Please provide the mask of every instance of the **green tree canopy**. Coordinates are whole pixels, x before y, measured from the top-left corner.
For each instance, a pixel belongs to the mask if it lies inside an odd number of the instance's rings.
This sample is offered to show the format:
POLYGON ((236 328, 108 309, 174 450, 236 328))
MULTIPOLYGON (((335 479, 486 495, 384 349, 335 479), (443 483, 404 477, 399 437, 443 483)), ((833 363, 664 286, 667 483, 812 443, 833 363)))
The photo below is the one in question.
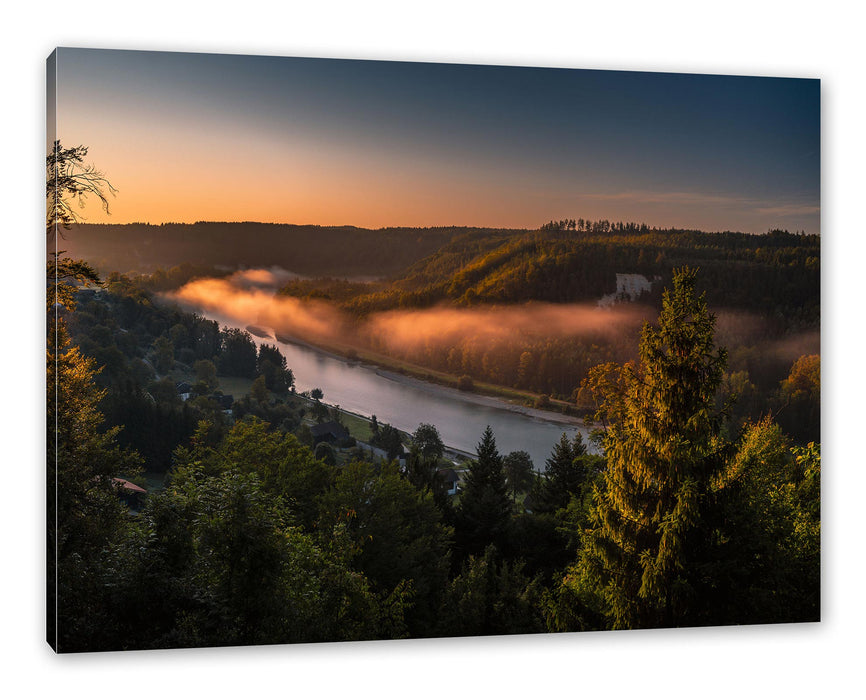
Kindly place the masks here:
POLYGON ((747 429, 725 472, 716 483, 716 500, 719 508, 717 543, 706 569, 714 584, 701 594, 705 602, 702 624, 772 623, 816 621, 820 619, 820 446, 812 443, 805 447, 791 447, 789 439, 778 425, 765 418, 747 429))
POLYGON ((260 479, 263 490, 284 499, 297 524, 311 530, 316 522, 318 511, 318 500, 333 483, 335 475, 332 467, 314 458, 312 452, 293 435, 270 429, 269 424, 255 416, 247 416, 235 424, 216 447, 209 447, 204 436, 209 430, 209 425, 201 425, 192 449, 179 449, 175 461, 179 466, 198 465, 208 474, 216 475, 230 468, 245 473, 254 473, 260 479))
POLYGON ((389 459, 396 459, 404 454, 401 434, 397 429, 388 424, 380 424, 377 431, 370 440, 372 444, 381 448, 387 452, 389 459))
POLYGON ((226 376, 236 376, 252 379, 257 376, 257 352, 255 342, 247 331, 235 328, 224 328, 221 332, 222 351, 219 356, 219 374, 226 376))
POLYGON ((524 573, 522 564, 502 561, 492 544, 477 556, 471 554, 459 573, 448 585, 439 615, 439 634, 445 636, 524 634, 540 632, 545 629, 539 606, 540 588, 538 581, 530 578, 524 573))
POLYGON ((253 382, 250 389, 250 395, 260 404, 267 404, 270 399, 270 393, 268 390, 266 380, 264 375, 259 375, 253 382))
POLYGON ((418 454, 426 459, 434 462, 443 456, 444 450, 444 444, 438 430, 434 425, 426 423, 421 423, 412 435, 412 452, 418 454))
POLYGON ((115 480, 119 475, 134 476, 141 466, 137 454, 119 449, 116 440, 120 428, 104 429, 99 404, 106 392, 94 384, 95 362, 81 354, 78 348, 70 346, 63 326, 58 326, 58 348, 49 347, 47 357, 47 509, 49 622, 48 639, 60 651, 72 651, 86 648, 98 635, 101 594, 98 586, 110 546, 123 537, 126 530, 125 507, 119 502, 115 480))
POLYGON ((503 467, 506 477, 507 487, 513 498, 519 493, 525 492, 532 486, 534 479, 534 467, 529 453, 523 450, 513 451, 506 455, 503 460, 503 467))
POLYGON ((777 419, 783 430, 801 444, 820 439, 820 400, 821 394, 820 371, 820 355, 802 355, 793 363, 789 375, 781 384, 777 398, 778 410, 777 419))
POLYGON ((216 368, 213 362, 205 359, 195 361, 193 367, 196 377, 196 381, 204 384, 209 391, 213 391, 219 386, 219 382, 217 376, 216 368))
POLYGON ((390 637, 402 629, 402 604, 399 595, 385 601, 374 594, 366 578, 350 567, 352 545, 339 531, 322 547, 313 535, 292 524, 293 515, 284 500, 274 495, 253 472, 242 473, 231 467, 215 475, 193 462, 177 469, 165 491, 151 497, 142 515, 138 536, 128 540, 112 583, 118 605, 112 637, 106 639, 103 648, 152 648, 354 640, 390 637))
POLYGON ((545 472, 535 483, 531 493, 532 510, 540 512, 553 512, 566 507, 572 497, 582 498, 586 485, 601 468, 602 460, 596 455, 588 455, 581 433, 577 432, 571 440, 563 433, 545 463, 545 472))
POLYGON ((726 352, 714 346, 714 316, 708 312, 704 297, 695 295, 695 270, 676 270, 672 289, 665 291, 658 326, 643 326, 637 364, 598 367, 587 382, 599 404, 596 418, 607 426, 602 441, 607 462, 602 488, 596 490, 591 529, 586 533, 582 562, 604 601, 606 613, 615 628, 656 627, 683 624, 694 601, 695 539, 699 539, 702 513, 713 480, 724 467, 726 452, 718 437, 720 418, 714 411, 716 391, 725 366, 726 352))
POLYGON ((282 394, 287 392, 294 384, 294 377, 292 372, 287 366, 286 359, 276 346, 262 343, 259 347, 257 361, 257 372, 264 377, 269 390, 282 394))
POLYGON ((492 429, 488 425, 477 447, 477 459, 470 462, 459 504, 457 526, 458 541, 465 554, 480 554, 488 545, 493 544, 501 548, 506 539, 511 516, 512 506, 508 493, 502 458, 497 449, 492 429))
POLYGON ((421 492, 401 475, 393 463, 378 469, 368 463, 353 461, 340 468, 333 487, 321 500, 320 528, 344 524, 348 536, 356 548, 352 563, 370 579, 374 591, 387 597, 404 585, 411 593, 412 604, 405 616, 412 636, 430 636, 435 630, 437 612, 448 580, 452 529, 444 524, 430 492, 421 492))

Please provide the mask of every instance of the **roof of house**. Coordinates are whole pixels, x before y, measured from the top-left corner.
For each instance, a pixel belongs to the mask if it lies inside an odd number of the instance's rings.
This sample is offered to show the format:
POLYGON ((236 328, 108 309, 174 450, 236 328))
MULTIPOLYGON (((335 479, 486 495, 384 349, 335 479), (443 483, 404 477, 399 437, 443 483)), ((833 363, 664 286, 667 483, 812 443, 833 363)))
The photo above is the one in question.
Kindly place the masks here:
POLYGON ((122 490, 134 493, 146 494, 147 493, 146 489, 142 488, 127 480, 120 478, 113 478, 112 482, 122 490))
POLYGON ((347 429, 343 426, 335 421, 331 421, 312 426, 310 430, 314 438, 318 438, 330 434, 337 438, 342 438, 350 436, 347 429))

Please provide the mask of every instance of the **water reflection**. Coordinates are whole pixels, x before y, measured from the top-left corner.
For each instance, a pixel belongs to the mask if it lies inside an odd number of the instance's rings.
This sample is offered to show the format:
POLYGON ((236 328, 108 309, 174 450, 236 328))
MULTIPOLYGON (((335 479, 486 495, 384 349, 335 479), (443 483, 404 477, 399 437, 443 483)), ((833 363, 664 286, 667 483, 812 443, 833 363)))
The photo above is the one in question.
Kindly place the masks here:
MULTIPOLYGON (((309 347, 280 341, 273 337, 263 338, 253 335, 254 342, 278 345, 295 377, 297 391, 321 388, 325 402, 366 417, 376 414, 378 421, 411 433, 422 423, 431 423, 437 427, 446 445, 472 454, 488 424, 494 432, 498 449, 503 454, 516 450, 524 450, 530 454, 536 469, 543 470, 545 461, 563 432, 571 438, 579 431, 587 438, 587 428, 551 414, 549 420, 523 414, 500 406, 500 402, 471 396, 459 391, 393 375, 375 368, 335 357, 309 347)), ((208 312, 204 315, 223 326, 244 327, 243 323, 208 312)))

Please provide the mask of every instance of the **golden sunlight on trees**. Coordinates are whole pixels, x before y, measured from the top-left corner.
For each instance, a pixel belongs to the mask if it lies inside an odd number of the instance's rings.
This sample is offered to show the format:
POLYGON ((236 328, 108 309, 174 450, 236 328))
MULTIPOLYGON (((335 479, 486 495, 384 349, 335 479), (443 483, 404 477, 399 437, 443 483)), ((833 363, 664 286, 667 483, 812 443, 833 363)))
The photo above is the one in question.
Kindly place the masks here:
POLYGON ((48 638, 55 648, 72 651, 92 644, 99 634, 99 621, 91 614, 101 594, 98 585, 100 572, 110 564, 111 546, 122 539, 126 524, 123 507, 118 499, 116 477, 134 475, 141 465, 137 454, 120 450, 115 442, 120 427, 105 429, 99 403, 106 393, 93 383, 97 370, 93 360, 82 355, 78 348, 69 345, 63 326, 58 329, 58 347, 49 347, 47 358, 47 453, 48 479, 47 530, 49 595, 48 638))
MULTIPOLYGON (((454 439, 455 423, 469 420, 459 411, 436 427, 439 411, 425 408, 408 442, 404 425, 380 423, 373 412, 404 423, 411 414, 383 393, 363 392, 362 413, 353 415, 323 393, 342 399, 355 377, 332 379, 299 362, 299 381, 312 390, 296 393, 291 341, 271 345, 165 301, 162 292, 206 274, 222 280, 245 262, 236 258, 217 273, 204 263, 148 274, 117 272, 96 247, 75 252, 103 266, 105 285, 90 264, 48 251, 47 397, 49 641, 57 651, 85 651, 806 621, 820 619, 820 443, 820 360, 810 339, 785 336, 818 320, 817 272, 804 263, 821 242, 775 233, 760 249, 746 236, 631 228, 569 219, 534 232, 450 229, 403 277, 361 284, 327 278, 293 280, 273 296, 278 308, 314 308, 315 327, 339 324, 379 354, 447 374, 440 382, 466 390, 517 385, 523 405, 562 410, 543 471, 534 471, 538 442, 512 428, 500 438, 512 451, 502 455, 489 425, 471 455, 454 439), (595 301, 614 292, 622 268, 654 279, 640 303, 598 308, 595 301), (579 409, 596 424, 587 444, 569 418, 579 409), (768 298, 766 316, 787 321, 772 332, 750 314, 768 298), (786 341, 787 354, 764 352, 762 333, 786 341), (118 491, 145 470, 133 504, 118 491), (687 267, 672 272, 657 256, 672 250, 687 267), (715 299, 737 292, 734 314, 715 299)), ((88 198, 106 208, 115 190, 101 172, 84 163, 87 147, 64 148, 56 141, 47 159, 47 234, 58 240, 88 198)), ((322 250, 330 263, 351 236, 310 227, 291 232, 303 243, 297 260, 322 250)), ((247 224, 151 228, 166 240, 183 239, 191 232, 235 246, 247 224)), ((246 269, 246 281, 282 278, 276 271, 246 269)), ((394 242, 379 231, 372 252, 394 242)), ((75 226, 70 237, 86 236, 87 226, 75 226)))
POLYGON ((585 539, 582 564, 588 577, 595 582, 605 602, 605 609, 615 628, 674 626, 680 623, 693 600, 694 590, 691 579, 692 547, 713 476, 724 467, 724 449, 717 437, 720 424, 714 409, 715 394, 725 366, 726 352, 713 344, 714 318, 708 311, 703 296, 695 297, 695 271, 685 269, 675 273, 672 291, 666 291, 658 327, 643 327, 639 363, 617 367, 605 366, 591 375, 588 384, 599 402, 598 416, 608 427, 603 439, 607 463, 603 487, 596 491, 591 527, 585 539))
MULTIPOLYGON (((791 448, 789 436, 768 418, 746 426, 735 443, 727 441, 716 399, 727 356, 714 342, 715 318, 708 312, 704 297, 695 295, 695 271, 684 269, 674 273, 673 289, 665 292, 658 327, 644 326, 637 363, 621 366, 611 363, 595 367, 583 387, 597 402, 596 418, 606 427, 601 439, 607 464, 594 491, 589 523, 579 534, 578 557, 544 601, 550 630, 617 629, 820 620, 820 445, 791 448)), ((815 376, 818 358, 798 361, 794 378, 815 376)), ((813 379, 799 383, 814 387, 813 379)))
POLYGON ((786 433, 800 442, 817 441, 820 436, 820 399, 821 395, 820 374, 820 356, 816 354, 800 356, 793 364, 788 377, 782 382, 777 396, 778 408, 778 421, 786 433))
MULTIPOLYGON (((95 271, 87 262, 65 258, 57 251, 51 254, 47 266, 48 295, 47 410, 47 556, 49 591, 48 640, 57 648, 71 649, 93 642, 100 623, 89 613, 97 597, 96 579, 106 564, 110 547, 124 532, 123 511, 117 497, 115 479, 122 473, 132 475, 139 467, 138 455, 119 450, 115 440, 120 428, 103 429, 99 403, 106 393, 95 386, 96 362, 71 345, 61 313, 75 308, 74 292, 77 284, 101 284, 95 271)), ((59 227, 67 227, 77 219, 69 200, 82 204, 88 193, 105 200, 101 187, 113 189, 103 175, 90 166, 80 166, 87 148, 62 149, 58 140, 47 158, 47 232, 50 238, 59 227)))

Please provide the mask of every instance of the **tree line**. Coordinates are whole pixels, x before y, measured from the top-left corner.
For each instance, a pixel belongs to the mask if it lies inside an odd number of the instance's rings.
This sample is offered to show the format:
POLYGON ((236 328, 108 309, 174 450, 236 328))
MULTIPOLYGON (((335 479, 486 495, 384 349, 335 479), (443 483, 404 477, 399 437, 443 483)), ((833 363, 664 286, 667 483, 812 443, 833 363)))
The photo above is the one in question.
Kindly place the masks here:
MULTIPOLYGON (((749 415, 781 410, 788 400, 780 394, 780 384, 787 379, 797 358, 779 356, 769 348, 808 332, 817 338, 820 314, 820 237, 777 231, 758 236, 728 232, 715 233, 653 228, 643 225, 577 220, 553 223, 538 232, 459 236, 394 279, 366 284, 331 278, 292 281, 280 293, 304 299, 327 299, 359 321, 380 311, 438 306, 463 308, 511 306, 533 301, 553 303, 591 303, 617 291, 617 273, 643 273, 652 284, 639 300, 652 314, 660 310, 662 290, 672 282, 671 269, 684 265, 700 268, 698 286, 712 308, 749 313, 756 321, 748 332, 738 327, 728 341, 731 355, 722 391, 743 390, 745 397, 740 410, 748 403, 754 404, 749 415)), ((585 332, 564 337, 558 333, 531 335, 516 329, 508 337, 490 338, 468 325, 446 343, 395 344, 387 337, 360 333, 355 342, 379 353, 442 372, 573 402, 576 410, 582 409, 575 390, 593 365, 609 361, 624 362, 634 358, 640 326, 639 319, 615 333, 585 332)))
POLYGON ((147 290, 147 278, 133 279, 112 272, 101 287, 83 288, 71 294, 66 306, 73 305, 74 313, 65 313, 64 324, 79 351, 101 369, 94 381, 106 391, 99 404, 106 426, 124 426, 117 437, 121 445, 136 449, 143 458, 148 471, 165 472, 170 466, 173 449, 191 436, 200 420, 209 420, 217 432, 227 428, 223 396, 219 376, 254 380, 252 396, 260 401, 243 400, 237 410, 243 414, 258 413, 297 429, 304 414, 284 404, 273 406, 265 399, 269 394, 288 395, 294 388, 294 376, 278 347, 265 343, 258 346, 246 330, 224 327, 203 317, 157 301, 153 293, 147 290), (188 401, 182 398, 177 384, 188 383, 188 401))
POLYGON ((67 245, 70 256, 89 260, 98 269, 106 273, 110 271, 151 273, 158 268, 170 269, 181 261, 200 267, 270 267, 276 265, 303 275, 393 275, 432 253, 457 235, 488 236, 493 229, 468 229, 461 227, 435 227, 431 228, 391 227, 373 230, 350 226, 329 226, 282 224, 259 222, 229 222, 90 224, 77 221, 70 224, 67 245))
POLYGON ((58 648, 69 651, 474 635, 814 620, 820 616, 820 450, 816 443, 798 447, 769 418, 748 424, 736 435, 726 434, 716 402, 727 354, 714 344, 714 319, 694 289, 694 273, 676 274, 657 324, 643 329, 637 362, 596 366, 583 385, 596 402, 602 455, 589 454, 580 437, 554 445, 544 472, 537 472, 521 453, 501 455, 489 427, 481 437, 456 499, 446 496, 439 474, 442 445, 434 426, 418 426, 405 467, 356 457, 336 464, 319 458, 285 425, 247 414, 220 432, 205 418, 175 447, 165 488, 149 495, 139 514, 121 506, 112 477, 132 474, 141 457, 117 443, 117 432, 101 429, 95 362, 66 342, 47 365, 64 373, 65 395, 60 397, 57 439, 59 574, 58 648))
MULTIPOLYGON (((249 352, 249 338, 159 305, 122 275, 103 282, 89 264, 56 254, 48 260, 47 493, 48 640, 59 652, 85 651, 810 621, 820 619, 820 443, 793 441, 771 416, 726 425, 730 402, 719 402, 729 356, 716 342, 716 322, 693 269, 675 269, 661 298, 658 320, 642 328, 636 356, 626 362, 608 361, 589 369, 580 389, 592 404, 599 455, 590 454, 582 440, 560 439, 540 473, 520 451, 503 456, 489 427, 482 435, 455 499, 444 492, 441 439, 432 424, 418 426, 403 468, 394 460, 368 460, 357 452, 340 461, 320 459, 294 431, 289 408, 267 391, 267 368, 288 387, 289 370, 272 350, 249 352), (134 387, 188 359, 202 389, 211 391, 219 362, 237 372, 258 372, 257 384, 232 420, 204 402, 198 405, 191 434, 175 438, 165 485, 132 510, 120 496, 145 462, 139 450, 120 443, 124 428, 106 423, 105 400, 120 382, 134 387), (81 293, 81 284, 107 290, 81 293)), ((72 199, 100 186, 100 172, 79 165, 87 149, 63 150, 58 143, 48 158, 49 229, 57 235, 69 224, 56 200, 59 182, 72 199)), ((781 387, 800 421, 817 429, 814 396, 821 377, 818 357, 803 357, 781 387)), ((128 417, 136 422, 168 385, 151 381, 128 417)), ((726 377, 747 395, 747 379, 726 377)), ((392 438, 387 426, 375 426, 382 440, 392 438)), ((136 392, 118 392, 120 403, 136 392)))

